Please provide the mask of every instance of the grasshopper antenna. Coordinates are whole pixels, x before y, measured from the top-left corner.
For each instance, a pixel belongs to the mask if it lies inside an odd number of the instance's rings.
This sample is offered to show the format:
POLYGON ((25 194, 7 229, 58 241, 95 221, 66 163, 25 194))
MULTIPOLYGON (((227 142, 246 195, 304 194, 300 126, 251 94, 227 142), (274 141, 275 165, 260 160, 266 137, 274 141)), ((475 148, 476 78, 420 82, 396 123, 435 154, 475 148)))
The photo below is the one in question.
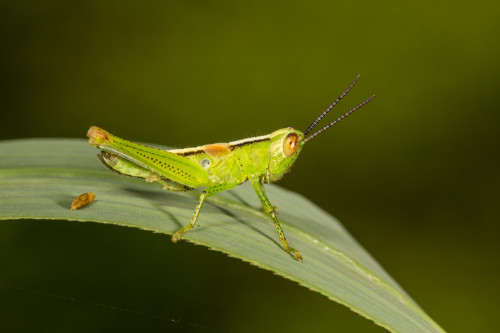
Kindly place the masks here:
MULTIPOLYGON (((375 97, 375 95, 373 95, 370 97, 362 103, 355 107, 350 110, 343 115, 336 119, 336 120, 325 126, 321 129, 303 140, 306 142, 310 140, 319 134, 342 120, 354 112, 362 107, 375 97)), ((349 91, 348 89, 347 92, 349 91)))
POLYGON ((346 96, 351 89, 355 84, 359 78, 360 77, 359 73, 351 84, 334 102, 319 116, 313 122, 309 127, 305 130, 304 135, 307 135, 317 124, 340 100, 345 96, 346 96))

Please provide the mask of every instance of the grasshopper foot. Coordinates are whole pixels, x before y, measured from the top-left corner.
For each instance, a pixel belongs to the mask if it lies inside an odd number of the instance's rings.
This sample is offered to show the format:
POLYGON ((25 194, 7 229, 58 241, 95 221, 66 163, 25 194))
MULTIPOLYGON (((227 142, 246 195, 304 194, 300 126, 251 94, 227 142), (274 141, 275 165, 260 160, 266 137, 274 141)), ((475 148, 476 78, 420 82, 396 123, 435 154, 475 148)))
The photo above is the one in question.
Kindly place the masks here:
POLYGON ((288 252, 292 257, 294 259, 298 261, 302 261, 302 257, 299 251, 295 250, 295 249, 290 247, 288 252))
POLYGON ((177 243, 181 238, 182 235, 181 232, 178 231, 172 235, 171 239, 173 243, 177 243))

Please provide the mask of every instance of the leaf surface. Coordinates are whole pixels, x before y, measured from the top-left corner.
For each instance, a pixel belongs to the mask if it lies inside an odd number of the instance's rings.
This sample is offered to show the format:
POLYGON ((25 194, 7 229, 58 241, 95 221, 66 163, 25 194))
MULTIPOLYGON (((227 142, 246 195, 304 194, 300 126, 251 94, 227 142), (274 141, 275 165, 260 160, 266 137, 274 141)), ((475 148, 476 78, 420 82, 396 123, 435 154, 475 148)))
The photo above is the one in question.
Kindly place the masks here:
MULTIPOLYGON (((281 275, 344 305, 391 331, 398 332, 444 332, 441 328, 427 315, 362 247, 347 232, 337 220, 300 195, 273 185, 265 185, 266 192, 271 202, 279 208, 279 220, 290 244, 301 252, 304 262, 296 262, 283 250, 271 219, 261 209, 261 205, 250 184, 246 184, 209 198, 205 203, 195 228, 184 235, 183 239, 220 251, 281 275)), ((166 192, 159 186, 149 184, 142 180, 125 177, 113 173, 102 166, 95 155, 99 151, 82 140, 72 139, 26 139, 0 142, 0 220, 25 219, 52 219, 113 224, 149 230, 160 233, 171 234, 187 223, 191 219, 200 191, 181 193, 166 192), (70 210, 72 199, 85 192, 94 192, 97 196, 93 203, 81 210, 70 210)))

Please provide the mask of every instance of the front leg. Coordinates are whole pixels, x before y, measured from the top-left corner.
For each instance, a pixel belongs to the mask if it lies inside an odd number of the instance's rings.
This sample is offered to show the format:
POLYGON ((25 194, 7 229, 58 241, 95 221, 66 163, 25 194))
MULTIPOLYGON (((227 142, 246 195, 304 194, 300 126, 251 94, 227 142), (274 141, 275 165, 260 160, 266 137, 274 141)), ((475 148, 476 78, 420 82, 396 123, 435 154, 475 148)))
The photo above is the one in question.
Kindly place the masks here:
POLYGON ((175 243, 181 239, 182 235, 191 229, 195 224, 202 207, 203 203, 206 198, 219 192, 234 188, 238 184, 225 183, 227 184, 221 184, 206 188, 202 193, 200 197, 193 216, 189 223, 184 227, 179 230, 172 235, 171 240, 175 243))
POLYGON ((253 176, 249 178, 255 191, 261 202, 264 209, 272 218, 279 236, 280 240, 285 251, 291 255, 295 260, 300 261, 302 260, 302 256, 298 251, 293 248, 289 246, 283 231, 280 225, 276 216, 275 208, 270 202, 263 190, 262 185, 258 177, 253 176))

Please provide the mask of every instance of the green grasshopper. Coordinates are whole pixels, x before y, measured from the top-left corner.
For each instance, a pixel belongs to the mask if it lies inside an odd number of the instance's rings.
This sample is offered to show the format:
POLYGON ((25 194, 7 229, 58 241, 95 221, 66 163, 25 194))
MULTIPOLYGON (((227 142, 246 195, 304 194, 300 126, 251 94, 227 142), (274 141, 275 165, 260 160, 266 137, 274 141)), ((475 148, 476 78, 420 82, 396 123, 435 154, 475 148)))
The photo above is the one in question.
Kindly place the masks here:
POLYGON ((173 234, 172 241, 176 242, 195 225, 205 199, 219 192, 231 189, 249 180, 261 202, 265 211, 273 220, 284 250, 296 260, 301 261, 302 257, 299 251, 289 246, 283 231, 278 221, 275 210, 263 190, 262 183, 269 183, 277 181, 287 173, 297 158, 305 143, 357 110, 370 101, 374 95, 313 134, 307 136, 316 125, 351 89, 358 79, 359 74, 348 88, 303 132, 288 127, 277 130, 268 135, 260 136, 227 143, 219 143, 184 149, 162 150, 135 143, 119 138, 100 128, 92 126, 87 133, 90 144, 100 149, 99 159, 106 167, 120 174, 144 179, 148 182, 159 182, 166 191, 187 191, 200 187, 204 187, 193 216, 188 224, 173 234))

